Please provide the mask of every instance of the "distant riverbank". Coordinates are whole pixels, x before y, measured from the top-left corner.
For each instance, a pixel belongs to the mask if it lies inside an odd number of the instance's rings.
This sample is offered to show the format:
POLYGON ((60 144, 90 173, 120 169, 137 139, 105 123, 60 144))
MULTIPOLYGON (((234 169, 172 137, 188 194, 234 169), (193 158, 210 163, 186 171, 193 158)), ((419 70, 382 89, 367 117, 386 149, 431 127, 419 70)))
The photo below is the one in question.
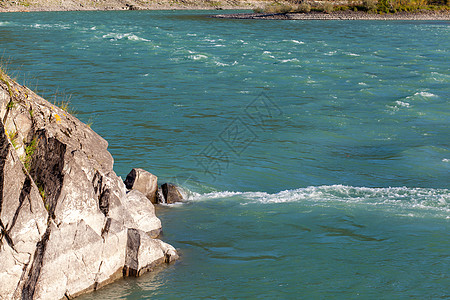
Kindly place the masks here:
POLYGON ((447 11, 429 11, 407 12, 400 12, 393 14, 383 14, 369 13, 358 11, 336 11, 329 13, 320 12, 298 13, 280 13, 276 14, 258 13, 223 14, 212 16, 218 18, 241 19, 255 19, 278 20, 450 20, 450 13, 447 11))
MULTIPOLYGON (((50 0, 17 1, 9 0, 5 0, 0 3, 0 12, 26 12, 49 11, 79 11, 130 10, 239 10, 255 10, 274 5, 272 1, 266 0, 179 0, 160 0, 156 1, 138 0, 104 0, 100 1, 82 0, 68 0, 64 1, 50 0)), ((450 20, 450 11, 446 10, 423 10, 412 12, 403 11, 395 13, 369 13, 364 11, 338 10, 327 13, 315 10, 305 13, 294 12, 280 13, 250 13, 228 14, 213 15, 213 17, 219 18, 240 19, 265 19, 288 20, 450 20)), ((321 1, 315 1, 320 6, 321 1)))
POLYGON ((67 0, 63 1, 51 0, 16 1, 8 0, 0 1, 0 12, 56 11, 83 11, 112 10, 195 10, 228 9, 245 9, 250 10, 256 7, 261 7, 271 2, 270 1, 260 0, 243 0, 239 1, 233 0, 216 1, 204 0, 184 0, 180 1, 172 0, 160 0, 156 1, 136 0, 104 0, 100 1, 80 0, 67 0))

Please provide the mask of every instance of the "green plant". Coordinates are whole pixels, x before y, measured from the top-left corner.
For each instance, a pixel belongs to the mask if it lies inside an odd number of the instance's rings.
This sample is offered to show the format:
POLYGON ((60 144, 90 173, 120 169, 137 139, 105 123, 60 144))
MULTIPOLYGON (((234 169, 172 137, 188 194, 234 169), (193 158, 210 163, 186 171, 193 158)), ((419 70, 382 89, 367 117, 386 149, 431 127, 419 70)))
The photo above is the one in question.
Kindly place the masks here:
POLYGON ((7 85, 9 96, 10 94, 10 98, 14 97, 13 96, 12 88, 11 87, 9 82, 6 77, 6 74, 3 68, 4 68, 1 62, 0 65, 0 81, 7 85))
POLYGON ((15 105, 15 103, 12 99, 8 102, 7 109, 12 109, 15 105))
POLYGON ((264 11, 265 13, 274 14, 281 14, 291 12, 293 9, 293 7, 287 4, 273 3, 272 4, 265 6, 264 11))
POLYGON ((209 1, 208 4, 214 7, 219 7, 223 4, 219 1, 209 1))
POLYGON ((311 10, 311 5, 307 3, 302 3, 298 6, 297 10, 298 12, 305 13, 309 13, 311 10))
POLYGON ((86 124, 90 129, 93 124, 93 122, 92 118, 89 118, 88 122, 86 124))
POLYGON ((63 100, 54 104, 56 104, 56 105, 64 111, 66 112, 70 112, 69 111, 70 100, 63 100))
POLYGON ((377 0, 363 0, 362 2, 362 6, 365 11, 372 12, 376 11, 377 7, 377 0))
POLYGON ((264 9, 260 7, 256 7, 258 8, 254 8, 253 11, 255 13, 263 13, 264 11, 264 9))
POLYGON ((30 2, 26 1, 22 1, 18 4, 26 7, 28 7, 32 4, 30 2))
POLYGON ((11 143, 16 150, 19 146, 16 140, 18 136, 17 131, 13 131, 15 132, 8 133, 9 141, 10 139, 11 143))
POLYGON ((330 13, 334 10, 334 5, 332 3, 328 2, 326 2, 323 6, 323 10, 324 12, 329 14, 330 13))
POLYGON ((61 109, 66 112, 73 115, 77 112, 71 108, 71 100, 72 96, 70 95, 71 94, 67 95, 63 93, 58 93, 58 91, 56 91, 53 95, 53 100, 51 101, 53 104, 61 109))
MULTIPOLYGON (((35 185, 37 185, 39 193, 45 205, 46 195, 45 190, 42 184, 38 183, 35 185)), ((48 211, 47 207, 46 208, 48 211)))
POLYGON ((30 171, 32 157, 36 149, 37 143, 37 138, 35 137, 30 143, 29 145, 25 147, 25 156, 23 160, 24 165, 26 170, 29 171, 30 171))

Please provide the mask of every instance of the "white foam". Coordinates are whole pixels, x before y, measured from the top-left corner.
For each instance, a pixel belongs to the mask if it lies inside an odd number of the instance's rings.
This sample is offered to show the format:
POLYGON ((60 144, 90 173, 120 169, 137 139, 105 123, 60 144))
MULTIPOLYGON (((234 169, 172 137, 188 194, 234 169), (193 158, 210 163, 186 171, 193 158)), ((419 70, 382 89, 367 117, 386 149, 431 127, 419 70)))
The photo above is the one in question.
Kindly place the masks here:
POLYGON ((287 59, 281 60, 282 63, 291 62, 298 62, 300 61, 296 58, 292 58, 294 59, 287 59))
POLYGON ((66 29, 70 29, 70 25, 66 24, 41 24, 37 23, 29 26, 31 27, 40 29, 41 28, 55 28, 66 29))
POLYGON ((215 64, 218 66, 229 66, 229 64, 218 62, 216 60, 215 64))
POLYGON ((118 40, 127 39, 133 41, 150 41, 150 40, 143 38, 142 38, 131 33, 124 33, 126 34, 118 33, 109 33, 102 36, 103 38, 113 40, 118 40))
POLYGON ((331 56, 335 55, 337 52, 338 51, 329 51, 331 52, 324 53, 324 55, 331 56))
POLYGON ((230 198, 238 196, 244 200, 242 204, 258 203, 267 204, 298 202, 310 203, 314 205, 335 203, 358 204, 377 206, 383 205, 397 208, 406 209, 437 210, 446 214, 450 213, 450 190, 446 189, 420 188, 396 187, 379 188, 361 187, 357 187, 341 185, 332 185, 328 186, 313 186, 291 190, 286 190, 272 194, 264 192, 248 192, 226 191, 214 192, 201 194, 190 192, 187 193, 187 199, 192 201, 207 200, 222 198, 230 198))
POLYGON ((437 97, 437 95, 435 95, 435 94, 423 91, 419 92, 417 92, 413 95, 418 96, 420 96, 428 98, 433 97, 437 97))
POLYGON ((194 55, 190 55, 189 58, 195 60, 199 60, 209 58, 206 55, 198 54, 194 55))
POLYGON ((396 104, 402 107, 409 107, 410 105, 409 103, 401 101, 399 101, 399 100, 395 102, 396 104))

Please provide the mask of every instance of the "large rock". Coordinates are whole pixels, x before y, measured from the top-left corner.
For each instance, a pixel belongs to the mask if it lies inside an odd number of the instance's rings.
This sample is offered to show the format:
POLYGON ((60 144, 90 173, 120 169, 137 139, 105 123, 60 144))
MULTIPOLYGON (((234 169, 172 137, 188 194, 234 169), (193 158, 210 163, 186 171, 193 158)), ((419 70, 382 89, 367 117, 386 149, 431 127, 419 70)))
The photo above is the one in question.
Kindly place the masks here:
POLYGON ((157 204, 157 190, 158 192, 157 176, 154 175, 142 169, 134 168, 130 172, 127 176, 124 182, 127 189, 131 190, 135 190, 139 191, 145 195, 152 203, 157 204))
POLYGON ((10 79, 0 71, 0 299, 53 299, 70 298, 96 289, 124 275, 139 275, 160 263, 167 262, 177 257, 175 249, 159 240, 153 239, 161 230, 161 221, 156 217, 153 205, 138 189, 128 193, 124 183, 113 171, 113 158, 107 150, 107 142, 79 120, 10 79), (139 242, 130 239, 139 235, 139 242))
POLYGON ((176 186, 172 184, 168 183, 164 183, 166 184, 161 185, 161 188, 163 196, 165 200, 165 203, 170 204, 178 202, 182 202, 184 200, 183 197, 176 186))

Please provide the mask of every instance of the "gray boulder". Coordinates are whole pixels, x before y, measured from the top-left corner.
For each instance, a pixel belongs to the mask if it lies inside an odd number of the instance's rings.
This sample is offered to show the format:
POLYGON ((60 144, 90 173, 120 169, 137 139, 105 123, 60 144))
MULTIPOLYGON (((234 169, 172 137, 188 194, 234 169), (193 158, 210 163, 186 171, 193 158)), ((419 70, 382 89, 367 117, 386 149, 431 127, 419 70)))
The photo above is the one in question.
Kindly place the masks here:
POLYGON ((172 184, 168 183, 164 183, 166 184, 161 185, 161 188, 165 203, 170 204, 178 202, 182 202, 184 201, 183 197, 176 186, 172 184))
POLYGON ((158 203, 157 200, 157 190, 158 192, 157 176, 154 175, 142 169, 134 168, 130 172, 127 176, 124 182, 127 189, 140 191, 142 193, 154 204, 158 203))
POLYGON ((156 216, 153 204, 138 189, 128 193, 124 183, 113 171, 113 158, 107 150, 108 143, 87 126, 65 111, 39 97, 29 89, 18 84, 0 71, 0 299, 52 299, 71 298, 99 288, 125 275, 140 275, 158 264, 171 261, 177 257, 175 248, 155 238, 161 230, 161 222, 156 216), (138 233, 140 243, 130 241, 130 232, 138 233), (132 265, 128 257, 132 257, 132 265))

